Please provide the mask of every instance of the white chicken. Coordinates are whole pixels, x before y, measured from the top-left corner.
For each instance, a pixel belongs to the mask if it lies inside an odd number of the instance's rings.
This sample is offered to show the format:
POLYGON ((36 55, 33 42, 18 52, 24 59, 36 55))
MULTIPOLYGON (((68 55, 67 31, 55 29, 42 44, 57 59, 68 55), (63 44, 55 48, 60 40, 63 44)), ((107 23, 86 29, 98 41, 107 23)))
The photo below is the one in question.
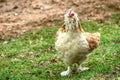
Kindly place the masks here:
POLYGON ((64 23, 62 27, 58 30, 56 34, 56 38, 55 47, 59 54, 59 58, 68 66, 68 69, 65 71, 61 72, 61 76, 65 76, 70 74, 72 70, 71 69, 71 65, 75 63, 77 63, 79 65, 78 70, 83 71, 87 69, 89 69, 81 66, 81 65, 86 59, 88 54, 92 51, 98 46, 100 39, 100 33, 96 32, 98 33, 92 33, 84 32, 84 31, 81 26, 78 18, 77 13, 75 13, 71 8, 64 16, 65 20, 64 18, 64 23))

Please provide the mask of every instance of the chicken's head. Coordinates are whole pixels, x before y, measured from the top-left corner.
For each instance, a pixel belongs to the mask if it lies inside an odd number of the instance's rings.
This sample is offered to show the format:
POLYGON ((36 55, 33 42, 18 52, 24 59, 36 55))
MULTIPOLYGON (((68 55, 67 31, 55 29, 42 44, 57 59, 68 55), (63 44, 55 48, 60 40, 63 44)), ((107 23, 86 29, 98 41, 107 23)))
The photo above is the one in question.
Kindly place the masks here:
POLYGON ((77 14, 78 13, 76 13, 71 9, 68 10, 68 11, 64 16, 65 19, 64 20, 66 27, 67 30, 75 30, 76 28, 77 26, 78 28, 79 20, 77 14))

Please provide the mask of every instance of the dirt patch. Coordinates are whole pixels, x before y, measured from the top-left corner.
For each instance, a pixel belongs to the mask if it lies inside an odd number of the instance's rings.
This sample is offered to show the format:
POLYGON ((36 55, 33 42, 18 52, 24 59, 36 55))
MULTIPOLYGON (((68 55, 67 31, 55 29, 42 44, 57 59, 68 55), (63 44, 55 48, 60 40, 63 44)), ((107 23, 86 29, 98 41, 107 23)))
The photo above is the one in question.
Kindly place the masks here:
POLYGON ((51 27, 56 25, 64 23, 63 22, 63 16, 66 12, 67 10, 71 8, 75 10, 78 14, 81 21, 86 20, 91 20, 100 21, 104 20, 109 19, 109 16, 114 13, 120 11, 120 0, 70 0, 72 1, 66 0, 7 0, 4 2, 0 3, 0 40, 8 39, 12 37, 18 37, 18 35, 22 34, 25 32, 30 30, 43 28, 47 26, 51 27))

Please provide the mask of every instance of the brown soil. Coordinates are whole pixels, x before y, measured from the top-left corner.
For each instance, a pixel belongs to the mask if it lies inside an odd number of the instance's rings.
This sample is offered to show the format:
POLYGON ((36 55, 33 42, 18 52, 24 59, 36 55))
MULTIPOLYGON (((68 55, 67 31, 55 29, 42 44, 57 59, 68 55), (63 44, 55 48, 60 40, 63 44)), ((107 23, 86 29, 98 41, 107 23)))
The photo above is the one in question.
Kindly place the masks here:
POLYGON ((30 30, 43 28, 47 26, 51 27, 56 25, 61 24, 63 23, 63 19, 64 15, 68 9, 72 8, 73 9, 77 12, 81 21, 91 20, 98 21, 108 20, 110 15, 116 12, 120 11, 120 0, 6 0, 5 2, 1 2, 0 5, 0 40, 8 39, 12 37, 18 37, 18 35, 22 34, 25 32, 30 30))

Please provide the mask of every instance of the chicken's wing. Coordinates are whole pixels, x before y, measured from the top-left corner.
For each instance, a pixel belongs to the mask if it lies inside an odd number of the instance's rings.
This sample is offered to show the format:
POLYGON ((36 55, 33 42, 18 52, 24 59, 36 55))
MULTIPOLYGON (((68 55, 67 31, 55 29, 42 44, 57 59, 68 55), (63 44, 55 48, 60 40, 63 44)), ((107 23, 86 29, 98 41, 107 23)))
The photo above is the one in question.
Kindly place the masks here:
POLYGON ((89 51, 93 51, 98 45, 100 40, 100 33, 96 32, 98 33, 90 33, 86 32, 85 34, 84 32, 84 35, 86 38, 89 44, 90 49, 89 50, 89 51))

